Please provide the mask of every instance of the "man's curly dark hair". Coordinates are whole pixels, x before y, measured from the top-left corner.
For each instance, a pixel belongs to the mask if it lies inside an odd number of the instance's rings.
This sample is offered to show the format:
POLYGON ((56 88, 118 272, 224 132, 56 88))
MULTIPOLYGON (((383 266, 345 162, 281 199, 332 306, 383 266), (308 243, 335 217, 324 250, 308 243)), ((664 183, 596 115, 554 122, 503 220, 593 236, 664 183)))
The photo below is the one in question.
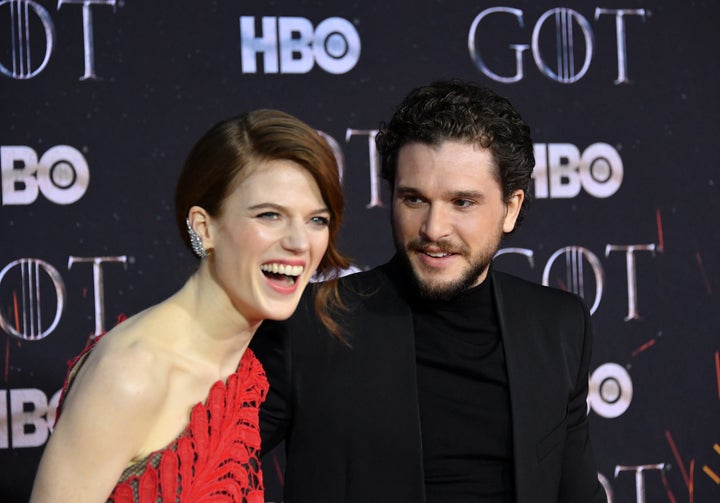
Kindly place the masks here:
POLYGON ((401 103, 388 123, 382 125, 376 137, 376 145, 381 158, 382 176, 394 187, 398 153, 403 146, 412 143, 420 143, 436 146, 448 140, 475 143, 491 151, 497 168, 496 175, 506 199, 519 188, 525 192, 525 198, 517 219, 515 229, 519 226, 524 218, 530 199, 528 188, 535 161, 529 127, 508 100, 488 88, 477 83, 459 80, 445 80, 415 89, 401 103))

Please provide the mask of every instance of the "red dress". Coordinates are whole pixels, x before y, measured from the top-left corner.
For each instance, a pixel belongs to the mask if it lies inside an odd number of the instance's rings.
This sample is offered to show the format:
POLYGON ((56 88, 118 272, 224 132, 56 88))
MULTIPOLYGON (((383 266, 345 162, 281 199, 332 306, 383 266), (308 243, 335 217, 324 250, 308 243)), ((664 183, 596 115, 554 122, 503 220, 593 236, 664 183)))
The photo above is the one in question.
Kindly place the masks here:
MULTIPOLYGON (((221 503, 264 503, 263 481, 259 458, 260 440, 258 421, 259 406, 266 398, 268 383, 262 366, 250 349, 247 348, 235 373, 229 376, 226 382, 220 381, 214 383, 204 404, 198 403, 192 409, 189 422, 185 429, 173 442, 126 469, 107 501, 115 503, 157 503, 161 502, 194 503, 206 502, 221 503)), ((67 392, 67 382, 62 396, 67 392)))

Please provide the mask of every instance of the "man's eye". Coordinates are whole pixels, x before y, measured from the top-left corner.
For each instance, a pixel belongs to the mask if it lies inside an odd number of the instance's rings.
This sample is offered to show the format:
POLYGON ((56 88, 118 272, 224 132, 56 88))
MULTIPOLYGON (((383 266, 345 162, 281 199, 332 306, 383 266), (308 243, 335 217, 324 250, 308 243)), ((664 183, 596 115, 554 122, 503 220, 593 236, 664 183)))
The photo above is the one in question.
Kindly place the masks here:
POLYGON ((421 203, 423 201, 417 196, 404 196, 402 201, 406 204, 411 205, 416 205, 421 203))
POLYGON ((460 199, 455 201, 454 202, 455 206, 462 208, 471 207, 474 203, 473 201, 465 199, 460 199))

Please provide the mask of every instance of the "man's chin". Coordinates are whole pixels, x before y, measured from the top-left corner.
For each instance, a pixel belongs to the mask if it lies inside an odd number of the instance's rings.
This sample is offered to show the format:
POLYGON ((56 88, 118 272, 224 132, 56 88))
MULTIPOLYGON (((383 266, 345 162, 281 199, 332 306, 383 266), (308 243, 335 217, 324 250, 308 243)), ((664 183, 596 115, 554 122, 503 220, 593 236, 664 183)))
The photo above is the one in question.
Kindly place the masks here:
POLYGON ((475 267, 462 271, 455 271, 451 274, 446 271, 446 274, 430 274, 414 265, 412 267, 412 275, 420 297, 429 300, 445 301, 453 299, 470 289, 478 282, 478 278, 486 271, 488 264, 480 263, 475 267))
POLYGON ((455 281, 438 281, 437 279, 429 280, 415 273, 415 281, 420 297, 429 300, 437 300, 442 301, 451 300, 468 288, 463 282, 455 281))

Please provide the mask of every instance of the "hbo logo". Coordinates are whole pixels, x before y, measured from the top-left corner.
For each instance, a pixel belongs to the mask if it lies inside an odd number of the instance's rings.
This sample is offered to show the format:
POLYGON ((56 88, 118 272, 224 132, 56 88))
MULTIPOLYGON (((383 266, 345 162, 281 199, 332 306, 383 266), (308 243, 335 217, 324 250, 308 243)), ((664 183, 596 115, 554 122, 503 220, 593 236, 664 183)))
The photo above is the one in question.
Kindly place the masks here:
POLYGON ((534 180, 534 193, 536 198, 572 198, 577 196, 583 188, 588 194, 597 198, 606 198, 614 194, 621 187, 623 176, 623 165, 621 157, 615 148, 605 143, 593 143, 581 153, 575 145, 563 143, 551 144, 534 144, 535 168, 532 176, 534 180))
POLYGON ((361 45, 358 33, 353 25, 345 19, 337 17, 325 19, 315 29, 309 20, 301 17, 261 17, 261 33, 256 33, 255 16, 240 16, 242 69, 243 73, 257 73, 257 57, 261 55, 265 73, 274 73, 293 74, 308 73, 316 63, 327 72, 335 74, 342 74, 351 70, 359 60, 361 45))
POLYGON ((607 418, 616 418, 625 413, 631 404, 633 396, 633 386, 631 377, 625 369, 616 363, 605 363, 596 369, 589 378, 588 397, 587 401, 590 408, 598 415, 607 418))
POLYGON ((89 182, 89 171, 87 161, 77 149, 66 145, 58 145, 49 149, 38 159, 37 153, 31 148, 26 146, 0 146, 0 173, 2 181, 2 205, 28 205, 34 203, 40 191, 49 200, 57 204, 67 205, 78 201, 86 192, 89 182))

